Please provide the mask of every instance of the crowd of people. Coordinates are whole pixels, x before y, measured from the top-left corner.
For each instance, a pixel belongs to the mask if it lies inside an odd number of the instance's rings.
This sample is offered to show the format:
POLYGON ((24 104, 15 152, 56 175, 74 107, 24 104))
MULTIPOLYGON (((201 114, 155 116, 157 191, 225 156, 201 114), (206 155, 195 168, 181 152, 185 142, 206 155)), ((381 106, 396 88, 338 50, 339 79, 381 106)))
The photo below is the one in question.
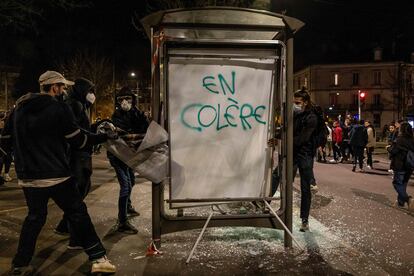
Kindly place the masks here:
MULTIPOLYGON (((28 93, 19 98, 8 116, 3 116, 3 120, 0 143, 1 155, 1 167, 5 166, 4 182, 11 180, 8 172, 13 155, 18 185, 22 187, 28 209, 28 213, 22 226, 16 255, 13 259, 11 273, 15 275, 25 275, 34 271, 30 263, 34 253, 37 239, 46 220, 49 199, 52 199, 63 212, 62 218, 54 230, 56 234, 69 236, 68 250, 82 249, 90 257, 92 273, 113 273, 117 269, 107 258, 105 248, 95 230, 84 201, 91 189, 92 159, 93 148, 108 140, 122 138, 129 143, 144 136, 149 125, 147 117, 137 109, 135 96, 129 88, 124 87, 116 97, 116 104, 112 119, 115 130, 96 134, 96 126, 91 128, 90 109, 96 98, 95 85, 89 80, 81 77, 73 82, 68 80, 57 71, 47 71, 39 77, 40 93, 28 93)), ((116 231, 135 235, 138 231, 129 221, 129 216, 140 216, 139 212, 134 209, 130 198, 132 189, 135 183, 134 171, 116 157, 108 153, 108 158, 116 173, 120 188, 118 204, 118 220, 114 227, 116 231)))

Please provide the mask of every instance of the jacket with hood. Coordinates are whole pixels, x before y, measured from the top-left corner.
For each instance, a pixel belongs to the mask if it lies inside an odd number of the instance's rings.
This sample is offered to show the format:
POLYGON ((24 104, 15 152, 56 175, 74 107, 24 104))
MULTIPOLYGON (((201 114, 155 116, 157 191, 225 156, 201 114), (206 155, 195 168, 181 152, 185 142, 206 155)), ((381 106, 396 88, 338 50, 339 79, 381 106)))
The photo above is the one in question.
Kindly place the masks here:
POLYGON ((414 151, 414 139, 411 137, 399 136, 396 140, 396 141, 392 143, 391 147, 387 149, 390 154, 391 164, 391 168, 396 171, 405 171, 409 170, 406 163, 406 159, 408 151, 414 151))
POLYGON ((368 140, 367 132, 364 126, 360 125, 354 125, 351 130, 350 133, 350 145, 354 147, 360 147, 364 148, 367 144, 368 140))
MULTIPOLYGON (((81 130, 88 134, 91 130, 91 127, 89 109, 90 103, 86 100, 86 96, 89 91, 94 87, 94 84, 88 80, 83 78, 75 80, 75 82, 65 101, 71 108, 74 115, 75 122, 79 126, 81 130)), ((78 154, 90 156, 92 152, 92 147, 88 146, 81 149, 80 150, 76 149, 72 150, 72 154, 78 154)))
POLYGON ((69 93, 65 101, 71 108, 75 117, 75 121, 79 126, 82 130, 90 131, 90 124, 91 126, 90 120, 89 109, 90 103, 86 100, 86 96, 89 91, 94 87, 94 84, 88 80, 83 78, 81 78, 76 80, 74 86, 73 84, 72 89, 69 93))
POLYGON ((333 143, 340 144, 341 144, 343 139, 343 134, 342 129, 339 125, 335 127, 334 128, 332 132, 332 139, 333 143))
POLYGON ((105 141, 107 139, 106 135, 96 135, 90 136, 82 133, 76 123, 72 112, 70 108, 66 103, 58 101, 53 97, 45 93, 28 93, 17 100, 16 105, 9 118, 2 133, 1 147, 12 147, 14 151, 15 163, 15 168, 18 179, 25 180, 45 179, 67 177, 71 175, 71 171, 69 166, 68 149, 69 143, 71 147, 80 149, 90 144, 94 144, 105 141))

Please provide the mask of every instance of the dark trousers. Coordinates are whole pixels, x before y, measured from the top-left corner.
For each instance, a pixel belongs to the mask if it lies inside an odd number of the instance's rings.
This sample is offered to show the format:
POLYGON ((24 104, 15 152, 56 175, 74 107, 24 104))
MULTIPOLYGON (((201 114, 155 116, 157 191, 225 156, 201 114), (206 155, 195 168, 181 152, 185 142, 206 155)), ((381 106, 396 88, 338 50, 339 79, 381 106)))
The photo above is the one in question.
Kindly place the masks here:
MULTIPOLYGON (((92 160, 89 154, 76 154, 71 156, 71 161, 70 163, 73 176, 79 193, 82 199, 85 199, 90 190, 91 186, 92 164, 92 160)), ((64 214, 62 219, 59 223, 55 230, 62 232, 69 232, 70 226, 68 222, 67 214, 64 214)), ((79 245, 79 240, 76 236, 71 233, 70 245, 79 245)))
POLYGON ((337 144, 335 143, 334 142, 333 147, 334 160, 338 160, 339 158, 340 156, 341 158, 341 143, 337 144))
POLYGON ((119 159, 115 157, 110 157, 110 163, 115 170, 119 184, 120 184, 120 190, 118 204, 118 218, 120 223, 124 223, 127 219, 127 211, 131 206, 131 200, 130 198, 133 186, 135 185, 135 178, 134 171, 119 159))
POLYGON ((347 161, 349 158, 350 153, 350 149, 348 148, 350 148, 348 140, 344 140, 341 144, 341 153, 344 161, 347 161))
POLYGON ((313 166, 313 156, 309 155, 301 155, 294 158, 294 162, 293 175, 295 176, 298 169, 299 169, 300 179, 301 195, 300 218, 304 221, 308 221, 311 204, 311 185, 314 181, 313 166))
POLYGON ((7 154, 0 158, 0 174, 2 171, 4 165, 4 173, 7 174, 9 173, 11 165, 13 159, 10 153, 7 154))
POLYGON ((46 221, 47 213, 47 205, 50 197, 56 203, 58 207, 64 211, 70 223, 72 232, 79 238, 80 244, 88 255, 90 260, 97 259, 104 256, 106 252, 98 236, 92 223, 86 207, 80 196, 72 178, 61 183, 50 187, 40 188, 23 188, 23 190, 28 208, 28 214, 24 221, 21 231, 17 253, 13 260, 13 265, 18 267, 23 266, 27 266, 30 262, 34 253, 37 238, 42 228, 46 221))
POLYGON ((396 191, 398 195, 397 197, 398 203, 401 207, 402 206, 409 201, 409 197, 406 190, 407 189, 407 185, 413 171, 412 170, 408 170, 406 171, 394 171, 393 180, 393 186, 396 191))
POLYGON ((373 166, 373 160, 372 158, 374 150, 374 147, 368 147, 366 148, 367 154, 367 164, 369 167, 370 165, 372 169, 373 166))
POLYGON ((360 146, 353 146, 353 163, 354 169, 357 165, 357 162, 359 162, 359 168, 362 169, 363 167, 364 149, 364 147, 360 146))

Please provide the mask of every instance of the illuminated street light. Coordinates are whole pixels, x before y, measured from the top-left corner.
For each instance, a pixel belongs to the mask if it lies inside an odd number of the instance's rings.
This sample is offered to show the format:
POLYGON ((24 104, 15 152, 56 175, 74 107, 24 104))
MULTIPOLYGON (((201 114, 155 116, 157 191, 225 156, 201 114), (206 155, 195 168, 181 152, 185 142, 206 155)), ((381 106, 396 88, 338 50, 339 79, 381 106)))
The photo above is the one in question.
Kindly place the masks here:
POLYGON ((130 75, 131 77, 135 77, 136 76, 135 72, 131 72, 130 75))

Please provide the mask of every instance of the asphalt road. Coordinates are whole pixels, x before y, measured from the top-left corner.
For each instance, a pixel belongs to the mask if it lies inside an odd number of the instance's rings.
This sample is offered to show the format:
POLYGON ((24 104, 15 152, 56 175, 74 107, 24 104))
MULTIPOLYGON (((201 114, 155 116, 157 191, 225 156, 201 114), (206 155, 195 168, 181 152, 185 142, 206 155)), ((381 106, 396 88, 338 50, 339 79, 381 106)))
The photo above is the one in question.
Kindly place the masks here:
MULTIPOLYGON (((144 179, 138 178, 138 184, 133 191, 133 202, 142 215, 131 220, 139 228, 138 235, 124 235, 110 230, 116 221, 118 185, 113 172, 103 154, 94 157, 93 191, 89 194, 86 202, 94 224, 108 251, 108 256, 118 267, 118 275, 323 275, 407 275, 414 274, 414 219, 413 214, 391 207, 396 198, 391 183, 391 177, 386 171, 388 166, 385 159, 379 156, 374 159, 382 161, 375 164, 378 169, 364 173, 352 173, 350 164, 315 164, 315 173, 319 188, 312 205, 310 224, 311 231, 305 234, 298 231, 299 222, 298 213, 299 192, 294 193, 294 235, 306 252, 300 252, 297 247, 288 250, 283 247, 283 232, 278 230, 243 227, 211 228, 206 231, 190 263, 186 266, 185 261, 201 229, 164 235, 162 239, 162 256, 145 257, 146 249, 151 241, 151 184, 144 179)), ((80 251, 70 251, 66 249, 68 239, 54 234, 53 229, 63 213, 50 201, 48 220, 40 236, 32 263, 37 269, 37 275, 88 275, 90 267, 85 254, 80 251)), ((21 225, 27 211, 22 193, 14 181, 0 188, 0 275, 6 274, 16 249, 21 225)), ((414 186, 410 182, 409 192, 414 195, 414 186)), ((200 212, 210 211, 201 208, 200 212)))

